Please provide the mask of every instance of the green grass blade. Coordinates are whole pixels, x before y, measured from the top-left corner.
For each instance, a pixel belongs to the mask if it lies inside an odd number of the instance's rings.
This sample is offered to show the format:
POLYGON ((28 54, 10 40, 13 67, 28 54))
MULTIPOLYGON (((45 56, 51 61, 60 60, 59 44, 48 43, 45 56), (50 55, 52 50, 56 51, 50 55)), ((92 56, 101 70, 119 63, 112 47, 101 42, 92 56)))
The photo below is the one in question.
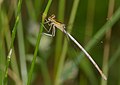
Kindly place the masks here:
MULTIPOLYGON (((55 51, 55 61, 54 66, 55 64, 54 69, 55 73, 56 72, 57 66, 60 58, 59 54, 60 56, 62 48, 62 43, 63 33, 58 30, 57 29, 56 38, 56 44, 55 48, 56 46, 55 51)), ((58 20, 63 22, 64 20, 64 15, 65 11, 64 13, 65 9, 65 0, 59 0, 58 9, 58 20)))
MULTIPOLYGON (((11 59, 11 67, 13 71, 17 76, 19 79, 20 77, 18 66, 15 52, 14 47, 13 48, 13 52, 11 56, 12 56, 11 59)), ((4 17, 5 23, 4 22, 5 32, 5 38, 7 45, 8 50, 10 46, 11 36, 10 30, 8 24, 8 19, 4 17)), ((15 82, 16 82, 16 81, 15 80, 15 82)))
POLYGON ((25 52, 24 39, 23 30, 22 23, 21 14, 20 16, 20 20, 18 24, 17 34, 18 36, 18 40, 19 52, 20 62, 21 74, 22 80, 24 85, 27 83, 27 77, 28 77, 27 73, 26 60, 25 52))
POLYGON ((85 36, 84 41, 85 44, 87 42, 91 39, 93 32, 94 21, 95 15, 95 2, 97 1, 93 0, 88 0, 87 11, 86 20, 85 31, 85 35, 89 35, 90 36, 85 36), (91 4, 91 2, 92 2, 92 3, 91 4))
MULTIPOLYGON (((109 63, 108 62, 110 54, 110 42, 109 42, 111 39, 111 35, 112 31, 110 28, 110 30, 106 32, 105 37, 104 51, 103 56, 103 62, 102 69, 104 73, 106 76, 107 78, 108 76, 108 72, 109 70, 108 65, 109 63)), ((113 14, 115 2, 114 0, 109 0, 108 13, 107 18, 109 19, 113 14)), ((101 77, 101 85, 107 85, 108 81, 104 81, 101 77)))
MULTIPOLYGON (((43 31, 43 27, 44 26, 40 25, 40 29, 37 40, 35 49, 34 54, 34 55, 30 69, 28 76, 28 78, 27 85, 30 85, 31 80, 32 76, 32 75, 34 68, 35 63, 38 50, 41 37, 42 31, 43 31)), ((44 12, 42 16, 42 24, 44 24, 44 21, 47 15, 49 9, 52 2, 52 0, 49 0, 46 7, 44 12)))
MULTIPOLYGON (((2 22, 3 22, 2 24, 3 26, 2 26, 4 28, 4 36, 5 36, 5 40, 6 40, 7 47, 9 49, 10 48, 11 34, 10 34, 10 29, 9 29, 8 18, 6 14, 6 12, 2 11, 2 14, 3 16, 2 16, 2 22)), ((16 57, 14 52, 14 47, 13 48, 12 58, 11 58, 11 67, 14 72, 17 75, 18 78, 20 78, 20 74, 19 74, 18 65, 16 60, 16 57)), ((17 82, 16 80, 15 82, 17 82)), ((5 68, 3 69, 4 70, 5 68)), ((4 48, 5 49, 5 47, 4 48)), ((5 57, 4 57, 5 58, 5 57)), ((5 66, 4 66, 5 67, 5 66)), ((13 76, 14 77, 14 76, 13 76)))
POLYGON ((3 28, 4 24, 3 26, 4 21, 4 17, 3 19, 4 15, 3 11, 1 11, 0 16, 0 85, 2 85, 3 82, 4 72, 6 60, 5 55, 5 43, 4 36, 5 38, 4 34, 4 29, 3 28))
POLYGON ((92 39, 92 40, 89 41, 89 42, 85 48, 88 50, 94 46, 95 44, 95 43, 99 42, 101 38, 105 35, 106 31, 112 28, 112 27, 120 18, 120 6, 117 11, 116 11, 114 15, 113 13, 113 15, 105 24, 95 35, 92 39))
POLYGON ((8 67, 9 67, 10 62, 13 49, 13 45, 16 34, 17 27, 19 20, 19 15, 21 8, 22 1, 20 0, 19 1, 17 7, 16 11, 17 9, 17 16, 15 22, 15 24, 12 31, 12 40, 10 46, 10 48, 7 58, 6 68, 5 69, 4 80, 3 81, 5 85, 7 83, 6 79, 7 80, 8 67))
MULTIPOLYGON (((60 57, 60 58, 57 71, 55 80, 55 84, 53 85, 59 85, 60 84, 60 80, 63 66, 65 58, 67 51, 68 46, 66 38, 65 37, 64 41, 62 53, 60 57)), ((73 4, 72 11, 71 12, 70 19, 68 24, 71 24, 71 26, 66 27, 68 28, 68 32, 71 32, 72 31, 72 27, 74 22, 77 10, 78 5, 80 0, 75 0, 73 4)))
MULTIPOLYGON (((85 48, 88 52, 93 46, 95 46, 96 43, 100 41, 100 39, 104 36, 106 31, 112 28, 113 25, 119 20, 120 16, 120 6, 118 9, 113 15, 105 24, 104 26, 103 24, 103 26, 95 35, 88 43, 85 47, 85 48)), ((76 59, 76 60, 79 64, 79 59, 81 59, 81 56, 85 55, 83 53, 79 55, 76 59)))
MULTIPOLYGON (((114 14, 105 24, 104 26, 103 24, 103 26, 95 35, 88 43, 85 47, 86 50, 88 51, 89 50, 94 46, 95 46, 96 43, 100 41, 100 40, 105 34, 107 30, 111 29, 114 24, 120 19, 120 6, 118 9, 114 14)), ((78 60, 82 60, 80 59, 82 58, 84 54, 83 53, 79 53, 81 54, 76 58, 76 62, 79 62, 77 63, 81 62, 78 60)))
MULTIPOLYGON (((56 40, 55 53, 55 57, 54 68, 54 72, 56 76, 56 73, 59 61, 60 57, 59 55, 61 54, 62 47, 62 43, 63 33, 58 30, 57 31, 56 36, 56 40)), ((62 22, 64 21, 65 5, 65 0, 59 0, 58 3, 59 1, 58 8, 58 20, 62 22)))

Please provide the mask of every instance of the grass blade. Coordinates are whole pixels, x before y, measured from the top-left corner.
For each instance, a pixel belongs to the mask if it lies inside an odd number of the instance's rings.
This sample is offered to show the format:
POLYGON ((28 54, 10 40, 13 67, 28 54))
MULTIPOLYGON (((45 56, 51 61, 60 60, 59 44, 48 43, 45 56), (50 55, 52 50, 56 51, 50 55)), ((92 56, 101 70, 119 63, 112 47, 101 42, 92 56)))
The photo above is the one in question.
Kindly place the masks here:
MULTIPOLYGON (((30 85, 31 80, 32 76, 32 75, 34 68, 35 63, 38 50, 41 37, 42 31, 43 31, 43 27, 44 26, 40 25, 40 29, 37 40, 35 49, 34 54, 34 55, 30 69, 28 76, 28 78, 27 85, 30 85)), ((47 15, 49 9, 52 2, 52 0, 49 0, 46 7, 44 12, 42 16, 42 24, 44 24, 44 21, 47 15)))
POLYGON ((6 68, 5 69, 4 80, 3 81, 5 85, 7 83, 6 79, 7 80, 8 67, 9 67, 10 62, 13 49, 13 45, 16 34, 17 27, 19 20, 19 16, 21 8, 22 1, 20 0, 19 1, 17 7, 17 16, 15 22, 15 24, 13 28, 12 35, 12 39, 9 52, 7 58, 6 68))
POLYGON ((20 62, 21 74, 22 80, 24 85, 27 83, 27 77, 28 77, 27 73, 26 60, 25 52, 24 39, 23 30, 22 23, 21 14, 20 16, 20 20, 18 24, 17 34, 18 36, 18 40, 19 52, 20 62), (23 71, 23 69, 24 69, 24 70, 23 71))
MULTIPOLYGON (((104 49, 103 60, 103 66, 102 67, 103 71, 108 78, 108 62, 110 54, 110 42, 109 42, 111 39, 111 35, 112 31, 110 28, 110 30, 106 32, 105 39, 104 49)), ((107 16, 108 20, 112 15, 114 10, 114 5, 115 1, 113 0, 109 0, 108 14, 107 16)), ((107 81, 104 81, 102 78, 101 80, 101 85, 107 85, 107 81)))
MULTIPOLYGON (((59 82, 61 77, 60 78, 61 75, 64 62, 67 51, 68 46, 67 41, 65 38, 64 41, 62 53, 59 61, 57 70, 55 80, 55 84, 53 85, 58 85, 61 83, 59 82)), ((71 12, 70 19, 68 24, 71 24, 71 26, 68 26, 68 32, 71 32, 72 30, 73 25, 75 18, 75 17, 77 10, 78 5, 80 0, 75 0, 73 4, 72 11, 71 12)))
MULTIPOLYGON (((61 54, 62 46, 62 42, 63 34, 59 31, 57 31, 56 35, 57 33, 56 38, 56 44, 55 48, 56 46, 55 51, 55 62, 54 66, 55 64, 54 69, 55 69, 54 72, 56 73, 57 68, 60 57, 61 56, 57 56, 61 54)), ((64 21, 64 17, 65 5, 65 0, 59 0, 59 2, 58 6, 59 4, 58 9, 58 20, 62 21, 63 22, 64 21), (62 6, 62 7, 61 8, 61 6, 62 6)))
MULTIPOLYGON (((120 6, 117 11, 115 13, 106 23, 95 35, 88 43, 85 48, 87 51, 91 49, 96 43, 100 41, 100 40, 105 34, 107 30, 111 29, 114 24, 119 20, 120 16, 120 6)), ((81 53, 80 54, 76 59, 76 63, 77 61, 79 64, 80 61, 78 60, 82 59, 80 58, 84 56, 83 55, 85 54, 81 53)))

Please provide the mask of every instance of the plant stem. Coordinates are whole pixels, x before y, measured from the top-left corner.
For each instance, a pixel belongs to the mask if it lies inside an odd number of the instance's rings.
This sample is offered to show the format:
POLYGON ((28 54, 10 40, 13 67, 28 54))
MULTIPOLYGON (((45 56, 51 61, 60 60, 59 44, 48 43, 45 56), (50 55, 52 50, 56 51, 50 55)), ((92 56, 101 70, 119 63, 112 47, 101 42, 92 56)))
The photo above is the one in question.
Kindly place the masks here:
MULTIPOLYGON (((104 73, 105 73, 106 77, 108 77, 108 62, 110 51, 110 44, 111 34, 112 30, 110 28, 110 30, 106 32, 105 38, 104 51, 103 60, 103 64, 102 68, 104 73)), ((115 1, 113 0, 109 0, 108 14, 107 17, 109 20, 112 15, 114 10, 114 5, 115 1)), ((104 81, 102 78, 101 80, 101 85, 107 85, 107 81, 104 81)))
POLYGON ((23 85, 25 85, 27 82, 27 77, 28 77, 27 73, 26 60, 25 52, 24 39, 23 31, 22 22, 21 13, 20 16, 20 20, 18 24, 17 34, 18 36, 18 40, 19 52, 20 64, 21 72, 20 70, 22 79, 23 82, 23 85), (24 69, 24 70, 23 71, 23 69, 24 69))
MULTIPOLYGON (((33 71, 34 69, 36 58, 39 46, 40 40, 42 35, 41 35, 43 30, 43 26, 41 25, 40 26, 40 28, 37 40, 35 49, 34 54, 34 58, 33 56, 32 62, 28 76, 28 78, 27 85, 30 85, 31 80, 33 71)), ((42 23, 41 24, 45 24, 44 23, 44 21, 47 15, 49 9, 52 2, 52 0, 49 0, 44 12, 42 16, 42 23)))
MULTIPOLYGON (((105 24, 104 26, 103 24, 103 26, 95 35, 88 43, 85 47, 85 48, 87 51, 91 49, 97 42, 99 42, 101 38, 105 35, 106 31, 107 31, 112 28, 112 27, 120 18, 120 6, 118 9, 113 15, 105 24)), ((83 53, 80 53, 78 57, 77 56, 76 61, 79 65, 81 59, 82 57, 83 59, 84 55, 83 53)))
POLYGON ((7 82, 7 78, 8 68, 10 63, 11 57, 13 50, 13 44, 15 39, 17 27, 19 20, 19 16, 21 9, 22 0, 20 0, 18 1, 17 10, 17 14, 14 26, 12 32, 12 39, 9 52, 7 57, 7 61, 5 71, 3 82, 5 85, 7 82))
POLYGON ((93 29, 94 20, 95 10, 95 0, 88 0, 87 14, 86 22, 85 33, 84 43, 88 42, 91 38, 92 37, 93 29), (88 35, 90 36, 85 36, 88 35), (92 3, 91 4, 91 2, 92 2, 92 3))
MULTIPOLYGON (((55 84, 53 85, 60 85, 61 82, 60 81, 62 71, 65 58, 67 51, 68 46, 66 38, 65 37, 64 41, 62 53, 60 57, 60 59, 58 65, 56 76, 55 80, 55 84)), ((72 30, 73 25, 75 18, 76 13, 77 11, 78 5, 80 0, 75 0, 73 4, 73 5, 70 17, 68 24, 71 24, 71 26, 68 26, 68 32, 71 32, 72 30)))
MULTIPOLYGON (((59 61, 62 48, 62 42, 63 34, 59 31, 57 31, 56 35, 57 33, 56 38, 56 43, 55 54, 55 58, 54 69, 55 75, 56 73, 56 72, 58 64, 59 61)), ((64 17, 65 5, 65 0, 59 0, 58 13, 58 20, 63 22, 64 21, 64 17)))

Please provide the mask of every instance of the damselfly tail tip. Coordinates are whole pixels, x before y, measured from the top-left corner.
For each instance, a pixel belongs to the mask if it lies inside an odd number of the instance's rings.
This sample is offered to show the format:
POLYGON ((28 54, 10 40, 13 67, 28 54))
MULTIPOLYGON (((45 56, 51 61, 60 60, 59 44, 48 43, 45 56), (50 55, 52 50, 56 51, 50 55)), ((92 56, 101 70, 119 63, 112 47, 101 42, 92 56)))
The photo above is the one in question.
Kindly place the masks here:
POLYGON ((107 80, 107 78, 103 73, 102 75, 103 79, 106 80, 107 80))

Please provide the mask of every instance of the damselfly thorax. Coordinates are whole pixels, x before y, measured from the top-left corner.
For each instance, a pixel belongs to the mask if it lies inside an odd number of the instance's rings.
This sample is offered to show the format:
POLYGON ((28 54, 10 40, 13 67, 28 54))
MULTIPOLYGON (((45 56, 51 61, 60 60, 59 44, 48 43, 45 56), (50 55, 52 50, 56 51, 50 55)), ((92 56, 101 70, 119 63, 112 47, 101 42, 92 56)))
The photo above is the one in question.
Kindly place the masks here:
POLYGON ((49 28, 48 32, 50 32, 52 30, 52 36, 55 36, 55 30, 57 28, 63 32, 66 33, 66 31, 65 31, 65 24, 62 23, 56 20, 55 20, 55 15, 53 14, 53 15, 51 15, 50 17, 48 17, 48 19, 45 19, 45 23, 44 24, 48 24, 51 27, 49 28), (53 29, 53 30, 52 29, 53 29))

